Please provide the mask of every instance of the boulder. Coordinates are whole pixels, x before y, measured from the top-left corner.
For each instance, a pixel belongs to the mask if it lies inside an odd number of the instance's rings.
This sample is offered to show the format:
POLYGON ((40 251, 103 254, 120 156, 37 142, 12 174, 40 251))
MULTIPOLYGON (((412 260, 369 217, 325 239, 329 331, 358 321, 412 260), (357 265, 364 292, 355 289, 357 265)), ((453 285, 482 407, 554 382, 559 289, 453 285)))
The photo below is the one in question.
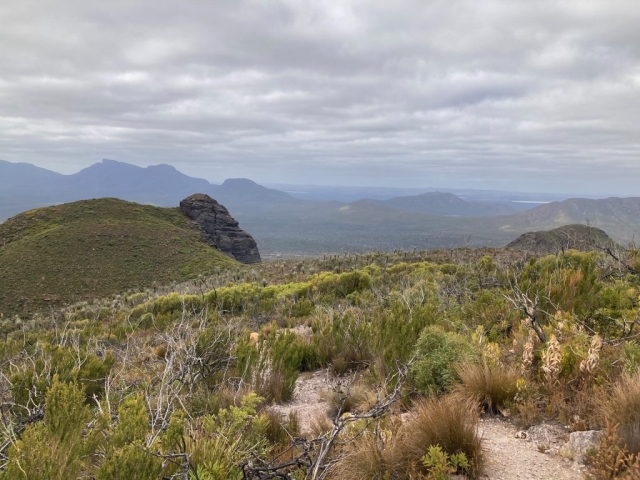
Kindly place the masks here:
POLYGON ((585 464, 588 452, 596 449, 602 435, 602 431, 589 430, 591 431, 580 431, 572 432, 569 436, 569 441, 560 448, 559 453, 568 458, 572 458, 577 463, 582 465, 585 464))
POLYGON ((225 207, 206 194, 194 194, 180 202, 180 210, 200 227, 205 242, 240 262, 245 263, 259 263, 261 259, 256 242, 248 233, 240 228, 238 223, 229 213, 225 207))

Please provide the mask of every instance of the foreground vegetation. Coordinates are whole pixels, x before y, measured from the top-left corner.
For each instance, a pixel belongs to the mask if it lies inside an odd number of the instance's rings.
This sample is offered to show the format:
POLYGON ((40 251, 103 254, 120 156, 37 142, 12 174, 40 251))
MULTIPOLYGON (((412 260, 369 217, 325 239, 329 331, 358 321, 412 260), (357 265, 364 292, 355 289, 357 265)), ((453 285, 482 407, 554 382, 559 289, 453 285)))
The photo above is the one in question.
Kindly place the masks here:
POLYGON ((5 318, 0 359, 0 398, 2 409, 0 478, 48 478, 330 479, 442 479, 457 471, 475 479, 483 469, 483 450, 476 426, 480 414, 509 415, 525 426, 547 419, 559 420, 575 430, 608 428, 609 444, 593 454, 593 478, 636 478, 640 448, 640 276, 640 257, 633 251, 616 257, 570 251, 554 257, 528 258, 520 253, 501 250, 455 251, 360 255, 236 268, 178 285, 122 295, 34 317, 5 318), (312 421, 312 431, 300 431, 300 417, 280 415, 272 405, 290 401, 298 378, 321 368, 336 387, 330 402, 329 422, 324 415, 312 421))
POLYGON ((229 257, 201 242, 200 233, 178 209, 161 208, 127 202, 116 199, 104 198, 71 203, 28 211, 0 224, 0 314, 8 315, 58 307, 76 301, 101 297, 129 289, 167 283, 212 273, 235 263, 229 257))

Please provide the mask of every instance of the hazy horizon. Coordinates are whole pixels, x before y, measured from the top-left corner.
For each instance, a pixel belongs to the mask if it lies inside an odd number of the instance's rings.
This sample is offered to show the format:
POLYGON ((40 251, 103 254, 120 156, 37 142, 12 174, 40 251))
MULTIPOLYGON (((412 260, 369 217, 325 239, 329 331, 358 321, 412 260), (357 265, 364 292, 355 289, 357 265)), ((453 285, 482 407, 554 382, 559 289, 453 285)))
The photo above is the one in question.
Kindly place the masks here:
MULTIPOLYGON (((509 190, 482 188, 470 188, 447 185, 401 186, 392 186, 380 184, 371 184, 367 185, 331 183, 295 183, 273 182, 263 182, 251 177, 230 177, 211 179, 196 175, 190 175, 170 163, 163 164, 172 166, 178 171, 193 178, 205 179, 213 185, 221 185, 226 179, 246 178, 266 187, 281 190, 304 199, 304 195, 294 195, 297 194, 314 193, 301 191, 287 191, 286 188, 305 188, 319 191, 332 190, 357 193, 360 189, 362 192, 373 191, 404 192, 405 195, 415 195, 421 193, 432 192, 440 190, 444 192, 487 192, 520 195, 547 195, 554 198, 559 197, 567 198, 573 196, 581 196, 590 198, 612 196, 623 196, 608 192, 576 192, 518 190, 509 190)), ((102 159, 96 162, 90 163, 77 170, 67 172, 29 162, 8 162, 12 163, 20 163, 34 165, 64 175, 73 175, 91 166, 107 160, 143 168, 162 164, 137 165, 119 160, 111 159, 102 159)), ((547 199, 532 199, 533 203, 549 203, 547 199)), ((465 196, 461 193, 455 194, 461 197, 465 196)), ((512 200, 516 202, 524 202, 521 200, 512 200)), ((391 198, 388 194, 382 196, 391 198)), ((1 157, 0 161, 7 161, 1 157)), ((488 202, 494 199, 487 199, 488 202)))
POLYGON ((188 3, 142 0, 97 3, 72 0, 57 3, 35 0, 9 3, 0 10, 0 62, 0 158, 13 162, 26 162, 64 173, 73 173, 105 157, 142 166, 167 163, 190 175, 216 182, 232 177, 249 177, 261 183, 374 186, 417 188, 438 187, 520 191, 636 195, 640 168, 640 31, 640 5, 634 0, 596 0, 588 2, 436 1, 361 2, 356 0, 188 3))

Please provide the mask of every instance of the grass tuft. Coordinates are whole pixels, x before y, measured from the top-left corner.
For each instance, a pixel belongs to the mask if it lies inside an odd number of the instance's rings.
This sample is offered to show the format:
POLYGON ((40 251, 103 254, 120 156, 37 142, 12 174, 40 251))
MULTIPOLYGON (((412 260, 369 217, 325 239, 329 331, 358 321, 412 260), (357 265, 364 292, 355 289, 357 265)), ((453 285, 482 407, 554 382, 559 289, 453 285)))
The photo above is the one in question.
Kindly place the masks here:
POLYGON ((386 454, 380 440, 370 432, 365 432, 348 450, 345 457, 336 466, 330 473, 331 480, 387 480, 391 478, 386 461, 386 454))
POLYGON ((629 452, 633 454, 640 453, 640 370, 633 375, 625 374, 613 387, 605 405, 605 413, 606 417, 611 424, 618 426, 618 435, 621 441, 629 452))
POLYGON ((432 397, 418 402, 412 410, 410 417, 400 430, 399 437, 389 455, 389 464, 394 466, 393 470, 400 472, 407 478, 417 470, 427 475, 426 469, 422 461, 431 446, 440 446, 443 452, 449 455, 464 453, 470 464, 468 470, 462 473, 471 478, 477 478, 483 467, 483 452, 481 438, 478 433, 478 412, 471 403, 462 401, 454 395, 449 395, 442 397, 432 397))
POLYGON ((458 372, 461 382, 455 389, 456 394, 462 398, 471 401, 487 412, 498 414, 500 409, 509 406, 513 401, 517 393, 517 382, 519 378, 517 370, 500 365, 490 366, 486 364, 470 363, 458 367, 458 372))

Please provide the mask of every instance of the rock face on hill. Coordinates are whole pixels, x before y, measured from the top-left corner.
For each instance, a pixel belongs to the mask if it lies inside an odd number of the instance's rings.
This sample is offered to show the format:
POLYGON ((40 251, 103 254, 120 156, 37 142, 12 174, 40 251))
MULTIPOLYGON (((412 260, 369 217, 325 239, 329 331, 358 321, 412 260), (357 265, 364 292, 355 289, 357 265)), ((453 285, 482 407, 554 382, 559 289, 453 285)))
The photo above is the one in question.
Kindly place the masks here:
POLYGON ((511 248, 537 254, 556 254, 564 250, 572 249, 576 250, 587 251, 599 250, 618 247, 614 241, 609 237, 605 231, 597 228, 579 224, 563 226, 549 231, 541 231, 525 233, 507 245, 507 248, 511 248))
POLYGON ((180 206, 182 212, 200 226, 205 241, 210 245, 242 263, 259 263, 261 259, 256 242, 250 235, 239 227, 237 221, 231 216, 226 208, 208 195, 202 194, 195 194, 181 201, 180 206))

